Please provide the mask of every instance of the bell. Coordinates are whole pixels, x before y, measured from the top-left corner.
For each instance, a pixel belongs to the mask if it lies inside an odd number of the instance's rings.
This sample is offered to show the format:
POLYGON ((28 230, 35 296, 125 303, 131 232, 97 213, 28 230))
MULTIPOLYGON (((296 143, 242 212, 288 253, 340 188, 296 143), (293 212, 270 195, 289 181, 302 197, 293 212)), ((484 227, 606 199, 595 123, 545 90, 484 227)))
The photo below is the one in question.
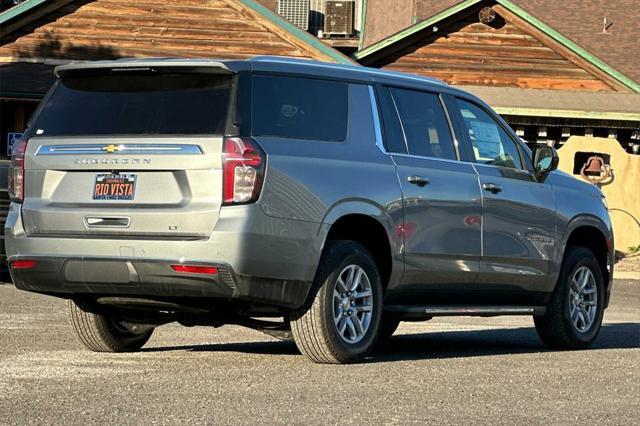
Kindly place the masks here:
POLYGON ((603 172, 603 161, 601 157, 597 156, 589 157, 582 170, 585 175, 592 176, 600 176, 603 172))

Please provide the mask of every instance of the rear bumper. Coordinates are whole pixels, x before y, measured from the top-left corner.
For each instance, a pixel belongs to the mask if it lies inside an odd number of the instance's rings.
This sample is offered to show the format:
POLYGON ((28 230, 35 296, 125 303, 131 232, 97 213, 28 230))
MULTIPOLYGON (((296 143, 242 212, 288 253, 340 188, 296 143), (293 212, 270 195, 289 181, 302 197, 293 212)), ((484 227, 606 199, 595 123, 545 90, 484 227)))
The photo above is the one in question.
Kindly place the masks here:
POLYGON ((217 274, 208 274, 175 272, 170 265, 194 263, 177 260, 155 260, 110 258, 82 258, 28 257, 35 262, 35 267, 28 269, 12 269, 11 273, 15 286, 19 289, 56 295, 66 297, 83 294, 122 296, 150 296, 166 298, 183 298, 187 297, 235 299, 284 307, 295 308, 303 305, 311 283, 300 281, 291 281, 243 276, 236 274, 229 265, 216 263, 196 263, 200 266, 209 266, 217 268, 217 274))
POLYGON ((11 270, 16 288, 68 297, 73 294, 135 295, 140 296, 233 298, 270 305, 297 308, 304 303, 315 274, 321 251, 322 239, 318 237, 326 232, 327 225, 307 222, 274 218, 266 215, 258 205, 223 208, 213 231, 208 239, 194 240, 126 239, 121 237, 107 238, 89 235, 80 237, 27 235, 22 226, 20 206, 12 203, 5 230, 7 255, 8 260, 32 259, 37 261, 34 269, 11 270), (220 269, 218 275, 210 276, 172 271, 171 265, 178 263, 215 266, 220 269))

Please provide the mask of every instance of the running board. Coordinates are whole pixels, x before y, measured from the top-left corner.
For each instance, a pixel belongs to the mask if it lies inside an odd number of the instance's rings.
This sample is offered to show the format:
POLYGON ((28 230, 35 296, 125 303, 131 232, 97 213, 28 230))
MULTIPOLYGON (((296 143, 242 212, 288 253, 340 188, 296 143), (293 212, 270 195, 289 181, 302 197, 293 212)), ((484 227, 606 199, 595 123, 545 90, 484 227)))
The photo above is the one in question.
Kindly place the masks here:
POLYGON ((427 306, 405 305, 386 305, 383 310, 392 316, 402 318, 428 318, 438 316, 478 316, 485 317, 509 315, 526 315, 539 316, 544 315, 546 311, 546 307, 542 306, 427 306))

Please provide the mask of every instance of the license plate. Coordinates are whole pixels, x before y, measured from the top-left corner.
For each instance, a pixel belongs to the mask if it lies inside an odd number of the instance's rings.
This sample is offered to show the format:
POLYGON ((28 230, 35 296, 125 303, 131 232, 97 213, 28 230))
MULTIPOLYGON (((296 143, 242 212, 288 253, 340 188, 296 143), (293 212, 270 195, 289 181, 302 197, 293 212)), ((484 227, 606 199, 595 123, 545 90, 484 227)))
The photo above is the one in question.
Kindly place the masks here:
POLYGON ((135 195, 136 174, 97 174, 95 180, 93 195, 93 200, 133 200, 135 195))

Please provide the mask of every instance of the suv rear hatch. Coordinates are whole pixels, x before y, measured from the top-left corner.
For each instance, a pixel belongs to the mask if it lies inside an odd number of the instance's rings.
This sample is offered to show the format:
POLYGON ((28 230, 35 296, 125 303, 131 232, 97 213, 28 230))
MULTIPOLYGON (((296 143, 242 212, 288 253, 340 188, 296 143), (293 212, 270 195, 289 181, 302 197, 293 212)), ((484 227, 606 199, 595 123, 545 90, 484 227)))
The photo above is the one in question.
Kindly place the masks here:
POLYGON ((225 124, 232 91, 232 74, 222 65, 197 68, 153 66, 71 69, 59 73, 61 77, 43 103, 27 133, 28 141, 25 162, 25 190, 22 211, 24 226, 28 234, 42 236, 85 236, 199 239, 209 236, 216 223, 222 202, 222 182, 221 157, 225 124))

